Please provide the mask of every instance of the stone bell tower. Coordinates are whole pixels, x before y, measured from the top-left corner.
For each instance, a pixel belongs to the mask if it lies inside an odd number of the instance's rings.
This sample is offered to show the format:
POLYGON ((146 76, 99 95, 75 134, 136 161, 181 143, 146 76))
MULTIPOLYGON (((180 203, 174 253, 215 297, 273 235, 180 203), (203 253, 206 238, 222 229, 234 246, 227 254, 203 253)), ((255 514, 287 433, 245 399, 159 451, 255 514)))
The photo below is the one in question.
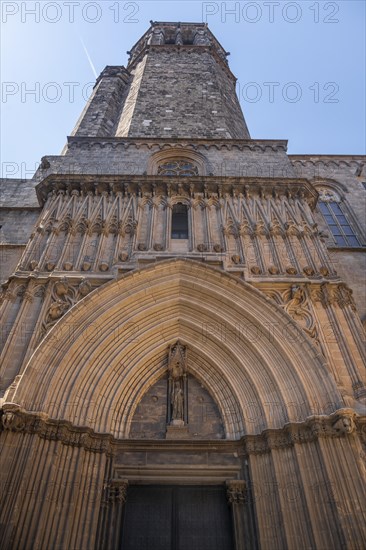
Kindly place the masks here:
MULTIPOLYGON (((294 169, 314 160, 288 157, 286 140, 251 139, 235 93, 235 79, 227 64, 227 53, 205 24, 154 22, 131 50, 127 66, 107 66, 97 80, 94 91, 61 155, 45 155, 32 181, 14 188, 31 195, 32 216, 18 217, 29 239, 7 273, 0 304, 3 325, 0 376, 0 539, 1 548, 43 549, 174 550, 186 548, 205 550, 359 549, 366 548, 363 482, 366 431, 363 330, 358 308, 346 280, 340 276, 320 226, 316 203, 323 197, 322 210, 340 243, 362 245, 362 234, 352 235, 352 220, 344 215, 341 190, 359 183, 353 173, 362 174, 362 158, 341 159, 333 179, 305 177, 294 169)), ((5 230, 14 224, 14 196, 6 209, 5 230)), ((14 182, 4 185, 6 193, 14 182)))
POLYGON ((107 67, 100 76, 90 102, 73 132, 74 136, 90 136, 128 138, 150 137, 161 138, 249 139, 249 133, 235 91, 236 79, 229 69, 226 52, 205 24, 187 23, 152 23, 151 28, 138 40, 129 53, 130 57, 127 67, 107 67))

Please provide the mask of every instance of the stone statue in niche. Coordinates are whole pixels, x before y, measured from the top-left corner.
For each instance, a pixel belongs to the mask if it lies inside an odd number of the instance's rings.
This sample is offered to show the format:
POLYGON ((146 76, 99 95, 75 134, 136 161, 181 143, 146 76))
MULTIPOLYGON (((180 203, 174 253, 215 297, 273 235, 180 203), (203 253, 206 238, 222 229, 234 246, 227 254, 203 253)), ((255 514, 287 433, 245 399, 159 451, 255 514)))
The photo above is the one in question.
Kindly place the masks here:
POLYGON ((179 380, 174 382, 173 392, 171 397, 172 413, 172 422, 178 421, 182 421, 184 422, 183 418, 184 408, 184 400, 183 391, 180 384, 179 380))
POLYGON ((188 435, 188 383, 187 372, 186 349, 179 341, 170 347, 168 361, 168 371, 169 375, 168 382, 168 394, 167 427, 167 438, 173 437, 178 438, 184 437, 188 435))

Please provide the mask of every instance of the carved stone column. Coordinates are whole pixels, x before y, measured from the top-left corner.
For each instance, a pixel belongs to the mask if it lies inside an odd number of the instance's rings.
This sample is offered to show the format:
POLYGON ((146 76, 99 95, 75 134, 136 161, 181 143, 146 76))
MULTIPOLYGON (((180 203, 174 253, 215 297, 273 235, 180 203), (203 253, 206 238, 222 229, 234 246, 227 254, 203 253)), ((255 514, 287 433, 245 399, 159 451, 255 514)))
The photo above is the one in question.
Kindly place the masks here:
POLYGON ((235 550, 245 550, 251 547, 246 543, 246 538, 248 538, 249 530, 245 516, 244 506, 247 500, 246 495, 247 488, 245 480, 230 480, 226 482, 227 490, 227 496, 228 502, 231 507, 232 513, 235 543, 235 550))
POLYGON ((105 487, 105 497, 102 504, 104 509, 103 513, 103 517, 101 521, 101 535, 100 535, 98 547, 107 550, 117 550, 120 546, 122 531, 123 508, 127 497, 128 480, 113 480, 105 487))

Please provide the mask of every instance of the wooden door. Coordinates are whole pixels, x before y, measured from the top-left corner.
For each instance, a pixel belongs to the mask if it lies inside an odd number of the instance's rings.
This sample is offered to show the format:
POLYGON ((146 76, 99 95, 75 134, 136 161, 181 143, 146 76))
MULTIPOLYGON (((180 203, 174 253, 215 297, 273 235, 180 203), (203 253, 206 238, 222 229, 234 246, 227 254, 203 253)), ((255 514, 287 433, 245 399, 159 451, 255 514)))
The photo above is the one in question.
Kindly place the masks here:
POLYGON ((129 486, 125 508, 121 550, 234 550, 230 512, 226 499, 225 488, 221 486, 141 486, 129 486))

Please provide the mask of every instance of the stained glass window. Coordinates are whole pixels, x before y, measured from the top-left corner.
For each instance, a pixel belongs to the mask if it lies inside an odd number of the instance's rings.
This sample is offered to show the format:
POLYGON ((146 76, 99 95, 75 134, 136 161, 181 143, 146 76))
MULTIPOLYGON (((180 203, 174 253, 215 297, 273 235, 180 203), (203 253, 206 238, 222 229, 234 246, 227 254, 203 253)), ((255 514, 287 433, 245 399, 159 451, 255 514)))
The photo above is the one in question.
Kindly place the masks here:
POLYGON ((342 208, 342 204, 338 196, 330 190, 320 189, 319 208, 328 226, 337 245, 347 247, 360 247, 361 244, 348 220, 342 208))

